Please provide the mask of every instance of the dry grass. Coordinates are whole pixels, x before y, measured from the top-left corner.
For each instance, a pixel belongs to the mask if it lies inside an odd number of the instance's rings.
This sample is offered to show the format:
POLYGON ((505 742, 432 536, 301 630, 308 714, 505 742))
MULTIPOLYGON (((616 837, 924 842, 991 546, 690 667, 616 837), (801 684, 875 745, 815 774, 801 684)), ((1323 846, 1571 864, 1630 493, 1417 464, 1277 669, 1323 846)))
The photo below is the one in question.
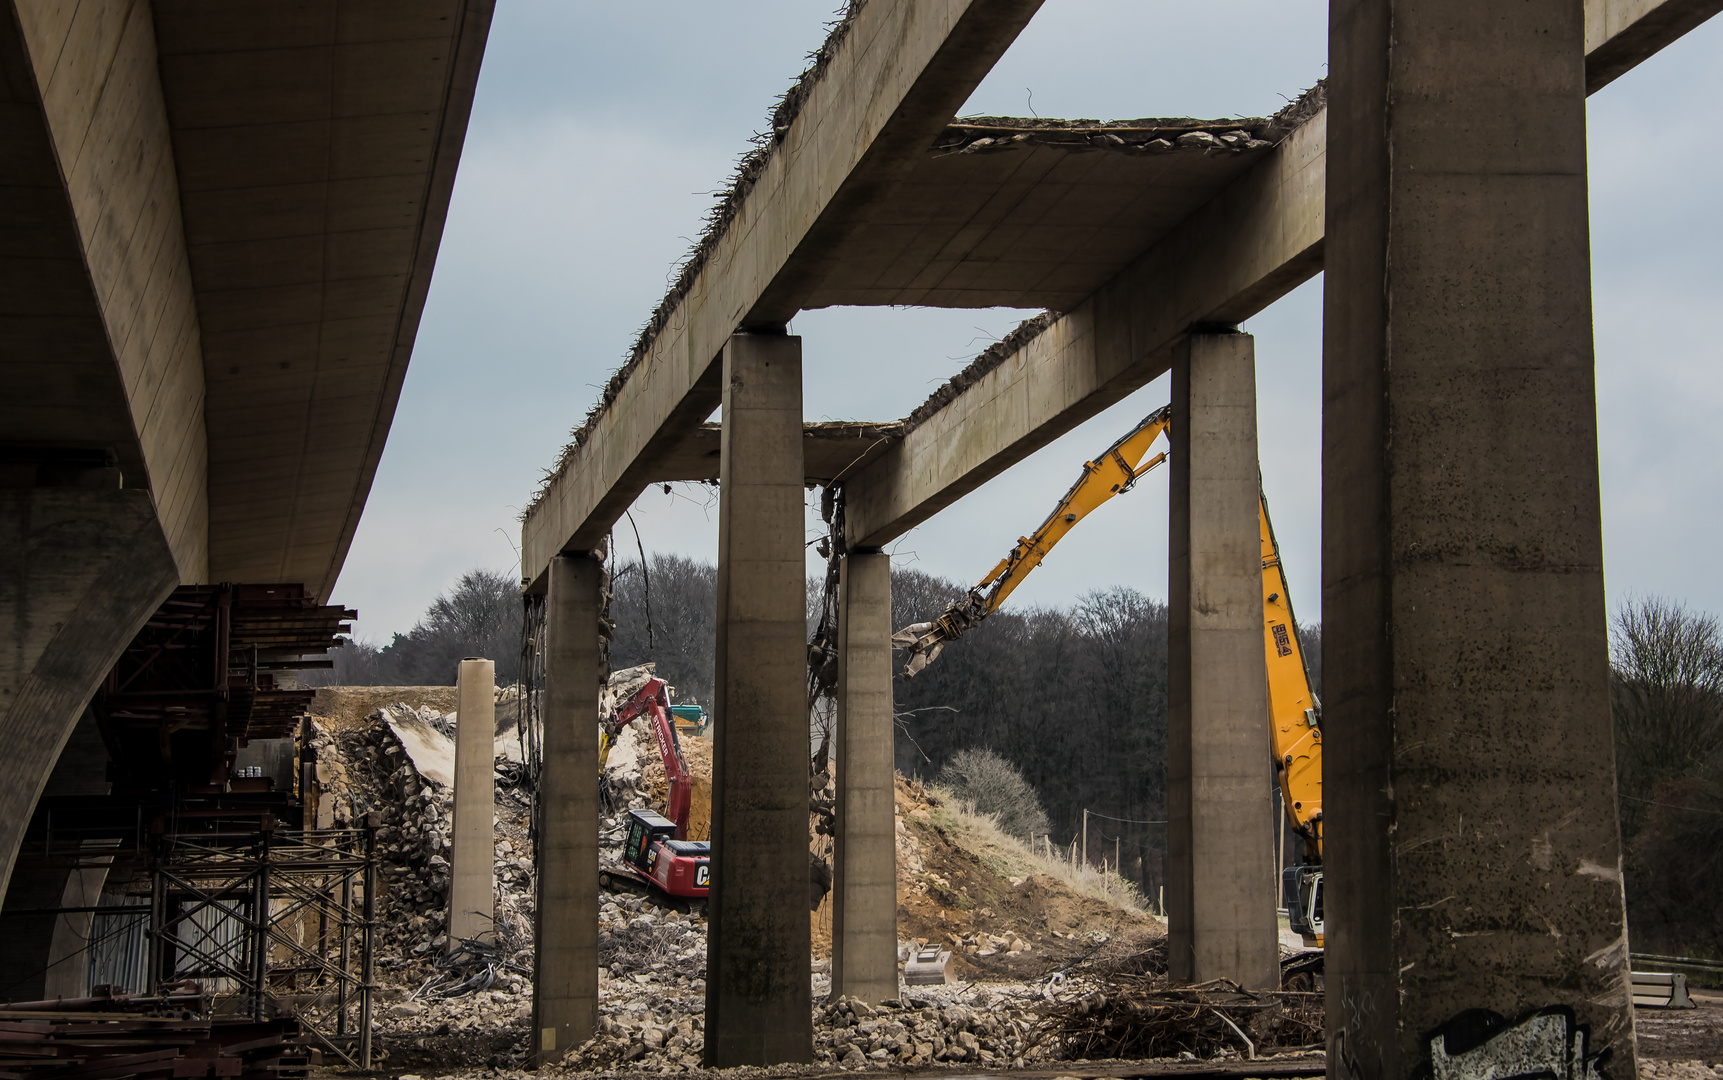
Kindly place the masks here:
POLYGON ((1074 865, 1068 856, 1055 849, 1051 855, 1034 849, 1025 841, 1004 831, 993 816, 975 812, 972 805, 962 803, 938 788, 942 803, 928 808, 929 818, 951 834, 962 847, 972 852, 997 873, 1008 878, 1022 878, 1040 874, 1051 876, 1077 893, 1132 912, 1148 913, 1148 906, 1136 886, 1113 871, 1091 866, 1074 865))
POLYGON ((350 730, 366 727, 372 713, 385 706, 403 703, 412 708, 429 707, 444 713, 455 712, 458 702, 457 687, 357 686, 317 687, 309 712, 313 717, 326 722, 324 726, 333 730, 350 730))

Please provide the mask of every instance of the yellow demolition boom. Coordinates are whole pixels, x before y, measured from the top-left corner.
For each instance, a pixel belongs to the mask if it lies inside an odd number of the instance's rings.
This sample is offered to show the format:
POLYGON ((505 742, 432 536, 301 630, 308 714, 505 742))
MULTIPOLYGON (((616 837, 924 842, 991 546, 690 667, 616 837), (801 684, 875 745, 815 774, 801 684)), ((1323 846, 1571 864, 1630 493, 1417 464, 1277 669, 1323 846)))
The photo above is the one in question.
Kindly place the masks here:
POLYGON ((947 642, 952 641, 993 613, 1032 570, 1038 567, 1053 547, 1087 514, 1116 495, 1129 490, 1140 477, 1166 460, 1165 451, 1139 465, 1151 445, 1168 428, 1171 412, 1170 405, 1151 414, 1094 461, 1085 462, 1083 474, 1056 505, 1052 513, 1032 535, 1025 537, 961 599, 953 602, 934 621, 911 624, 894 634, 892 642, 911 651, 902 674, 912 678, 936 658, 947 642))
MULTIPOLYGON (((1320 704, 1311 687, 1289 592, 1265 497, 1259 493, 1259 504, 1265 651, 1267 671, 1271 746, 1288 822, 1303 839, 1308 863, 1286 868, 1285 888, 1294 928, 1313 944, 1322 939, 1321 879, 1322 829, 1320 704)), ((910 651, 903 675, 911 678, 936 659, 945 646, 992 614, 1079 521, 1167 459, 1165 451, 1143 461, 1151 446, 1171 425, 1170 405, 1151 414, 1094 461, 1085 462, 1083 473, 1037 530, 1018 544, 960 599, 951 603, 935 620, 909 625, 893 635, 893 643, 910 651)))

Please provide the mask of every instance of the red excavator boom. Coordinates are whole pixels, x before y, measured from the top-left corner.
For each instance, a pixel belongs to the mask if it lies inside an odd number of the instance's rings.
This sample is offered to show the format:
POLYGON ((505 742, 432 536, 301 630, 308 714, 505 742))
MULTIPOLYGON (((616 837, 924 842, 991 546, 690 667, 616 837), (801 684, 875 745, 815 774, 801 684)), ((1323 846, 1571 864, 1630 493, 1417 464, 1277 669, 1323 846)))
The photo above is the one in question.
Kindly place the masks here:
POLYGON ((686 840, 691 804, 692 781, 682 753, 671 714, 667 682, 655 676, 618 707, 612 725, 613 731, 619 731, 643 713, 650 716, 665 770, 668 784, 668 803, 666 816, 676 825, 674 839, 686 840))

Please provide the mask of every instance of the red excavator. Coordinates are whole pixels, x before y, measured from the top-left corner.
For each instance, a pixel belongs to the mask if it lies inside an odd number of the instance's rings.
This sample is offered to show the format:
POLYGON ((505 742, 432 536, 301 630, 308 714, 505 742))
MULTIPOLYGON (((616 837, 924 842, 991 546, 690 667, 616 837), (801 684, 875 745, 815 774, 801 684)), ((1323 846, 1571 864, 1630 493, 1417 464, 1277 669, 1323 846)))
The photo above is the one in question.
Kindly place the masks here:
POLYGON ((643 809, 631 809, 620 862, 600 869, 600 884, 610 886, 618 875, 636 879, 675 897, 704 898, 710 893, 710 843, 686 839, 693 783, 680 747, 672 716, 667 682, 652 676, 618 707, 614 715, 600 725, 600 775, 619 733, 641 715, 649 716, 664 765, 668 787, 667 816, 643 809))

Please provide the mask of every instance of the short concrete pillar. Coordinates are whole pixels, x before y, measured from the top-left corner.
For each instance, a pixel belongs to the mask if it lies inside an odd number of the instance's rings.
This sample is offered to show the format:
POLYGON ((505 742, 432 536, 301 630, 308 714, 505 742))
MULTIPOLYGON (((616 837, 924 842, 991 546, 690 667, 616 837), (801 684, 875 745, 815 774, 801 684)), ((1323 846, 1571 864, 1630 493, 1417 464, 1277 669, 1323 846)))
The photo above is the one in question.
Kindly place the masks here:
POLYGON ((1584 10, 1569 0, 1338 0, 1331 6, 1324 312, 1323 529, 1326 964, 1330 1065, 1335 1075, 1386 1079, 1478 1076, 1492 1069, 1631 1080, 1636 1074, 1609 703, 1589 265, 1584 10))
POLYGON ((543 762, 540 783, 540 833, 537 842, 536 950, 534 988, 534 1059, 539 1066, 559 1062, 563 1054, 587 1040, 596 1030, 598 997, 598 710, 601 675, 600 622, 602 563, 590 557, 565 555, 550 560, 545 625, 545 687, 543 695, 543 762))
POLYGON ((1263 650, 1258 458, 1253 338, 1242 333, 1190 335, 1176 350, 1173 368, 1169 549, 1168 858, 1166 873, 1170 976, 1191 983, 1226 977, 1249 989, 1278 988, 1278 955, 1266 663, 1263 650))
POLYGON ((460 662, 458 670, 453 823, 450 860, 450 887, 447 931, 449 952, 458 948, 458 938, 490 937, 494 933, 495 860, 494 783, 495 691, 494 662, 469 657, 460 662))
POLYGON ((872 1003, 898 997, 893 692, 892 679, 890 557, 879 551, 851 551, 841 564, 839 604, 839 674, 837 704, 837 796, 833 923, 832 996, 848 995, 872 1003))
POLYGON ((705 1058, 712 1068, 812 1060, 809 881, 808 778, 803 452, 800 338, 783 335, 739 334, 724 349, 714 728, 713 882, 709 917, 705 1058))

